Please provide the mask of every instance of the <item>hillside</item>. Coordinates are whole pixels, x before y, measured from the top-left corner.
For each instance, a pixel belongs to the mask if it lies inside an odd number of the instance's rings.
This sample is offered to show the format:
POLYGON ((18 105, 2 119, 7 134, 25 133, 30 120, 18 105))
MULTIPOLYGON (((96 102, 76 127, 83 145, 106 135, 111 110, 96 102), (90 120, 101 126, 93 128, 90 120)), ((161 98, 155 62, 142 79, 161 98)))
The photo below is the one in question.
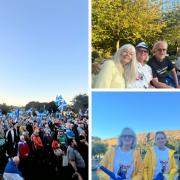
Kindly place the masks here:
MULTIPOLYGON (((180 130, 165 130, 164 132, 166 133, 167 137, 168 138, 173 139, 180 140, 180 130)), ((110 146, 117 144, 116 141, 117 143, 117 138, 114 137, 114 138, 103 139, 102 142, 109 145, 110 146)), ((146 135, 149 133, 141 133, 137 135, 137 138, 139 142, 145 142, 146 140, 146 135)), ((149 135, 150 133, 149 137, 150 135, 150 139, 154 139, 154 134, 155 136, 154 132, 150 132, 149 135)))

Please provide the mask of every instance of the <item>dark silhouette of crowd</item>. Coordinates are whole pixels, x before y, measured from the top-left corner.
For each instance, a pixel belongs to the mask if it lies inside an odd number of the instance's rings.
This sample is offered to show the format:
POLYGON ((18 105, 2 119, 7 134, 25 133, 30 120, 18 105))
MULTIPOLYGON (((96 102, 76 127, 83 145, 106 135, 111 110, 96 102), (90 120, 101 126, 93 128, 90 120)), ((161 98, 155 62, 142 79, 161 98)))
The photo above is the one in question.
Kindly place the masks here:
POLYGON ((48 114, 47 116, 42 118, 41 123, 36 117, 25 115, 20 117, 16 123, 13 118, 5 116, 0 117, 0 173, 5 177, 5 175, 12 171, 5 172, 5 168, 6 170, 9 162, 14 160, 12 159, 17 156, 19 157, 19 161, 17 165, 18 170, 22 173, 22 177, 26 180, 46 179, 57 180, 55 179, 68 180, 75 179, 84 180, 88 179, 88 116, 72 115, 58 117, 48 114))

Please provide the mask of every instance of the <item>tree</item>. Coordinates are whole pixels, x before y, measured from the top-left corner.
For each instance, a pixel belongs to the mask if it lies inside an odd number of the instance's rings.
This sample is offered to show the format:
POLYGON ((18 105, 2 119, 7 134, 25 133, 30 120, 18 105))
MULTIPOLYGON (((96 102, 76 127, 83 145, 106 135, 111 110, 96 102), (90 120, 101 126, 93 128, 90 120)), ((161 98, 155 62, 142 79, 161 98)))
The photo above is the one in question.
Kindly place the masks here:
POLYGON ((99 156, 99 160, 100 159, 100 155, 105 153, 107 150, 107 144, 99 143, 101 142, 97 143, 93 142, 92 145, 92 155, 95 156, 99 156))
POLYGON ((13 106, 8 106, 4 103, 2 104, 0 104, 0 107, 2 114, 6 114, 12 110, 13 108, 13 106))
POLYGON ((167 24, 163 21, 162 15, 162 11, 160 9, 161 5, 159 1, 141 0, 92 0, 92 43, 93 49, 98 51, 105 56, 108 56, 115 52, 122 44, 127 43, 137 44, 137 42, 141 41, 145 41, 150 44, 151 44, 159 37, 162 30, 167 24))
POLYGON ((178 45, 180 45, 180 4, 169 11, 165 11, 163 17, 163 18, 167 25, 167 27, 163 29, 162 35, 162 39, 165 39, 168 43, 170 51, 169 50, 170 54, 175 54, 177 49, 178 45))
POLYGON ((47 110, 51 113, 51 112, 56 113, 54 112, 58 111, 58 107, 55 105, 54 101, 50 101, 52 102, 49 102, 47 106, 47 110))
POLYGON ((75 96, 72 101, 72 107, 71 107, 75 113, 78 113, 79 111, 79 109, 81 109, 83 113, 87 110, 88 106, 88 96, 85 94, 81 95, 80 93, 79 95, 75 96))
POLYGON ((42 112, 45 110, 47 110, 48 104, 49 103, 43 103, 37 102, 31 101, 33 102, 29 102, 29 103, 25 105, 25 110, 28 110, 29 108, 33 108, 33 111, 37 111, 42 112))

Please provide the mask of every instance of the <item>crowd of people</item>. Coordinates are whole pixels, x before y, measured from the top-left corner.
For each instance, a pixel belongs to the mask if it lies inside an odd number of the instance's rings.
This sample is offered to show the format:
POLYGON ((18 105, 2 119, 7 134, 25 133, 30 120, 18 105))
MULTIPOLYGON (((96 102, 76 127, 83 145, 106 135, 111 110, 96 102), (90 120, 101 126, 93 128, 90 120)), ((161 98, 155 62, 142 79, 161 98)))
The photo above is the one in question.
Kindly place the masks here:
POLYGON ((174 150, 169 149, 166 145, 167 139, 166 134, 162 131, 157 131, 155 134, 155 144, 153 147, 147 146, 147 151, 143 162, 140 154, 140 150, 136 146, 137 142, 137 138, 135 133, 132 129, 128 128, 124 128, 121 133, 118 139, 118 145, 109 149, 98 166, 99 170, 97 171, 99 175, 100 179, 104 180, 113 179, 121 180, 125 179, 142 180, 140 179, 149 180, 167 180, 165 179, 171 180, 178 179, 177 175, 178 168, 174 156, 174 150))
POLYGON ((3 175, 4 180, 19 180, 23 179, 27 180, 46 179, 60 179, 69 180, 73 179, 84 180, 88 179, 88 116, 70 115, 57 117, 53 114, 49 114, 45 117, 43 117, 40 124, 36 116, 22 115, 17 122, 12 118, 5 115, 0 117, 0 174, 3 175))
MULTIPOLYGON (((110 60, 106 60, 101 64, 94 63, 92 71, 93 71, 92 86, 94 88, 140 88, 144 89, 149 88, 180 88, 179 81, 180 81, 179 70, 179 59, 176 63, 176 67, 169 59, 167 55, 168 46, 167 42, 163 41, 159 41, 154 44, 152 51, 153 54, 151 58, 149 58, 149 48, 147 44, 143 42, 139 43, 136 47, 130 44, 126 44, 119 48, 114 55, 110 60)), ((180 55, 180 49, 177 54, 178 58, 180 55)))

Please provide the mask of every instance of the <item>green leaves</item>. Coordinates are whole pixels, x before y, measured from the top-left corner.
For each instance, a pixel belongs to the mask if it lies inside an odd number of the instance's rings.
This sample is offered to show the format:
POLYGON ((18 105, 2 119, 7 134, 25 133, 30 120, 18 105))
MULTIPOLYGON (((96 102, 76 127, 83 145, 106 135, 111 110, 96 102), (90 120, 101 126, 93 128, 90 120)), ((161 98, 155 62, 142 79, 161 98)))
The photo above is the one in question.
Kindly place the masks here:
POLYGON ((113 54, 116 50, 117 47, 118 49, 117 42, 120 46, 125 43, 131 43, 136 44, 140 41, 144 41, 148 43, 154 43, 153 40, 158 39, 162 30, 166 25, 166 21, 164 23, 161 9, 161 5, 157 1, 141 0, 92 0, 92 43, 93 49, 98 50, 105 58, 108 53, 113 54))

